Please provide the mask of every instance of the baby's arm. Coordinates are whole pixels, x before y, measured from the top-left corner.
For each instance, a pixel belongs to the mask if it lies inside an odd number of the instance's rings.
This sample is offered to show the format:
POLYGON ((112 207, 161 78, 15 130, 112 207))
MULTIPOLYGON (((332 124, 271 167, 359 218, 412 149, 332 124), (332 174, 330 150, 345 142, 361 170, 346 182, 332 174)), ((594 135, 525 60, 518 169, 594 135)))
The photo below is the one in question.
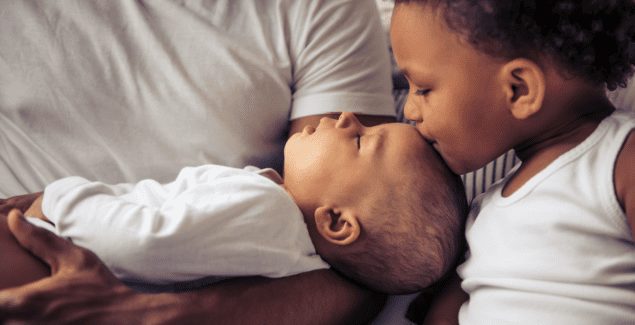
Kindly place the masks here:
POLYGON ((30 217, 34 217, 50 223, 51 221, 43 214, 42 209, 42 200, 43 196, 41 193, 34 201, 31 205, 24 213, 25 216, 30 217))
POLYGON ((241 172, 234 174, 235 169, 202 166, 183 169, 174 182, 164 185, 148 180, 134 185, 128 193, 115 195, 119 188, 78 178, 53 183, 46 188, 42 205, 44 214, 53 222, 59 235, 71 238, 74 243, 89 249, 99 256, 118 277, 133 281, 140 281, 158 284, 192 280, 212 275, 249 275, 282 276, 281 259, 293 266, 297 261, 296 255, 286 253, 284 249, 297 243, 293 236, 300 235, 299 229, 306 231, 302 218, 289 216, 289 210, 298 208, 284 191, 271 181, 251 173, 241 172), (283 199, 275 199, 272 195, 273 188, 283 199), (276 258, 262 258, 265 253, 276 258))
POLYGON ((635 130, 628 137, 620 153, 619 153, 615 167, 615 180, 616 192, 621 205, 624 210, 631 228, 632 236, 635 239, 635 164, 633 163, 635 160, 635 130))
POLYGON ((133 280, 137 271, 147 269, 148 265, 144 261, 155 256, 161 256, 160 248, 155 244, 159 242, 163 245, 177 245, 174 238, 179 234, 178 230, 184 219, 180 215, 188 212, 186 206, 179 206, 166 198, 179 195, 170 193, 170 188, 188 186, 178 186, 185 181, 181 180, 165 185, 152 180, 145 180, 135 184, 121 184, 113 185, 90 181, 80 177, 69 177, 51 183, 45 189, 41 205, 43 214, 53 223, 59 236, 70 238, 77 245, 87 248, 96 254, 120 277, 133 280))
POLYGON ((428 311, 425 320, 423 324, 428 325, 442 325, 459 324, 458 319, 458 313, 461 306, 468 299, 468 295, 461 289, 461 279, 455 272, 446 282, 434 298, 428 311))

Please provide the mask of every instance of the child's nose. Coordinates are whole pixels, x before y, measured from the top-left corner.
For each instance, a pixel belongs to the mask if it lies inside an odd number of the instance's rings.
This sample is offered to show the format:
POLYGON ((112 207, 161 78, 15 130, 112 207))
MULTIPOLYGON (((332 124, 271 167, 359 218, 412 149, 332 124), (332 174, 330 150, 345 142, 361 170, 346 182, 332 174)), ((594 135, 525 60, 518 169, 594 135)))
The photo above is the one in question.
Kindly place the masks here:
POLYGON ((359 120, 356 117, 353 113, 349 112, 342 112, 339 117, 335 125, 336 128, 346 128, 354 126, 359 126, 360 124, 359 120))
POLYGON ((417 105, 412 102, 411 97, 412 96, 408 96, 408 97, 405 104, 404 105, 404 116, 409 120, 413 121, 417 123, 423 122, 423 119, 420 110, 417 106, 417 105))

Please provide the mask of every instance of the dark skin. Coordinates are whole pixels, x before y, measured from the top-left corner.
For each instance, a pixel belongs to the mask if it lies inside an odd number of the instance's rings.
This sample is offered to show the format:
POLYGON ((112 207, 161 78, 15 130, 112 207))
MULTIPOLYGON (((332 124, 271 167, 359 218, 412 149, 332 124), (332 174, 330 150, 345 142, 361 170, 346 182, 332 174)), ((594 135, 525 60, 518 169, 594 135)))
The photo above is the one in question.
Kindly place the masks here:
POLYGON ((318 291, 321 281, 332 281, 341 285, 334 287, 337 299, 360 302, 353 306, 347 305, 307 320, 306 324, 349 324, 358 321, 366 322, 372 314, 372 310, 381 306, 371 295, 329 272, 317 271, 281 279, 247 278, 227 281, 196 291, 174 294, 138 294, 118 281, 92 252, 78 247, 42 229, 35 227, 24 221, 18 212, 9 215, 9 226, 18 241, 27 249, 44 260, 51 268, 52 276, 24 286, 0 292, 1 318, 26 320, 30 322, 79 323, 104 323, 137 322, 153 324, 162 323, 184 323, 197 322, 203 319, 213 319, 215 323, 242 323, 249 324, 262 323, 265 313, 272 324, 292 324, 306 316, 299 309, 287 307, 310 306, 318 310, 333 307, 328 304, 314 304, 314 297, 302 293, 318 291), (51 291, 70 291, 83 294, 55 296, 55 303, 51 302, 51 291), (277 292, 271 304, 262 304, 273 297, 262 297, 262 292, 277 292), (69 313, 67 309, 82 305, 84 312, 69 313), (341 318, 342 315, 357 315, 366 315, 366 319, 341 318), (294 301, 291 305, 275 297, 293 297, 294 301), (237 311, 236 299, 242 303, 237 311), (356 312, 350 313, 351 306, 356 312), (38 241, 28 240, 37 237, 38 241), (185 308, 188 312, 182 313, 185 308))
POLYGON ((25 253, 24 249, 18 244, 8 228, 7 219, 6 215, 0 213, 0 256, 2 256, 2 263, 0 263, 0 288, 7 288, 25 284, 47 276, 51 273, 48 266, 36 258, 29 254, 25 253))
POLYGON ((21 211, 21 212, 25 212, 31 205, 33 201, 43 193, 41 192, 35 192, 37 193, 32 193, 13 197, 5 199, 0 199, 0 214, 7 216, 12 209, 17 209, 21 211))
MULTIPOLYGON (((133 291, 121 283, 94 254, 25 221, 17 211, 8 216, 9 229, 22 246, 50 266, 51 276, 23 286, 0 291, 0 321, 6 322, 51 323, 146 323, 150 324, 171 323, 197 323, 203 320, 226 324, 366 324, 378 313, 385 301, 385 296, 355 285, 330 270, 318 270, 284 278, 272 279, 257 277, 233 279, 193 291, 178 293, 144 294, 133 291)), ((40 193, 0 201, 0 211, 8 211, 15 207, 24 212, 40 193)), ((291 123, 290 133, 300 130, 308 123, 315 124, 322 116, 300 119, 302 123, 291 123)), ((372 125, 395 120, 388 117, 362 117, 364 125, 372 125)))

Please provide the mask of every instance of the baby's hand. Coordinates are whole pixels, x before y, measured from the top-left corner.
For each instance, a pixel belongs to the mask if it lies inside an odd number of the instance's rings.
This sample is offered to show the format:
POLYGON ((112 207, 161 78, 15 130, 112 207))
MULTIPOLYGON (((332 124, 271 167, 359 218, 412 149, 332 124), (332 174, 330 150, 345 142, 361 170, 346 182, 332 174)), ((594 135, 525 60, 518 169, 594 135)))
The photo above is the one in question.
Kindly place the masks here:
POLYGON ((42 209, 42 200, 43 196, 41 193, 34 201, 31 205, 25 212, 24 214, 25 216, 34 217, 38 218, 42 220, 50 223, 51 221, 43 214, 42 209))

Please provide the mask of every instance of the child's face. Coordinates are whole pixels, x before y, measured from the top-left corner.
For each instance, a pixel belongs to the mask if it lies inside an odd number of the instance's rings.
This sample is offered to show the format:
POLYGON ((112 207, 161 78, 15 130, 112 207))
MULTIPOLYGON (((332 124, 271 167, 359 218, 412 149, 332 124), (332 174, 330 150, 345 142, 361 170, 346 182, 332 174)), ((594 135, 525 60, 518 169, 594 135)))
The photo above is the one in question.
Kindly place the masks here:
POLYGON ((352 113, 342 113, 338 120, 323 118, 316 128, 307 127, 300 133, 294 134, 288 141, 285 147, 284 182, 287 189, 292 195, 301 208, 314 209, 313 205, 328 203, 337 205, 354 204, 361 197, 370 199, 376 195, 385 195, 385 184, 391 184, 406 176, 401 170, 412 159, 417 159, 417 154, 431 149, 414 127, 401 123, 384 124, 373 127, 364 127, 352 113), (315 200, 326 199, 334 202, 319 202, 315 200))
POLYGON ((391 40, 396 61, 408 79, 411 90, 404 109, 405 117, 417 123, 417 129, 437 150, 455 173, 460 174, 479 168, 506 151, 509 145, 501 134, 501 126, 505 124, 505 93, 500 81, 500 69, 502 62, 479 52, 446 27, 441 11, 418 4, 398 4, 394 10, 391 28, 391 40))

